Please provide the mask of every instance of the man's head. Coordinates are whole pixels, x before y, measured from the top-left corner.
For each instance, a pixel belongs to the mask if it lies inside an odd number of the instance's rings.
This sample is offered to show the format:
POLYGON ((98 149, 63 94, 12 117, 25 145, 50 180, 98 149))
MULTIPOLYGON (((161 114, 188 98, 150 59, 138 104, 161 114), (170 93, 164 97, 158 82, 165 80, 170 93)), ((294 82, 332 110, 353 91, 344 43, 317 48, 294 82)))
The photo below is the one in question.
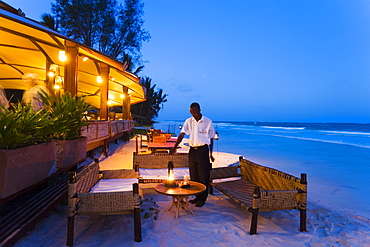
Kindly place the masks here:
POLYGON ((197 120, 200 120, 202 116, 203 115, 199 112, 201 112, 200 105, 197 103, 195 102, 191 104, 190 107, 190 112, 193 117, 197 120))

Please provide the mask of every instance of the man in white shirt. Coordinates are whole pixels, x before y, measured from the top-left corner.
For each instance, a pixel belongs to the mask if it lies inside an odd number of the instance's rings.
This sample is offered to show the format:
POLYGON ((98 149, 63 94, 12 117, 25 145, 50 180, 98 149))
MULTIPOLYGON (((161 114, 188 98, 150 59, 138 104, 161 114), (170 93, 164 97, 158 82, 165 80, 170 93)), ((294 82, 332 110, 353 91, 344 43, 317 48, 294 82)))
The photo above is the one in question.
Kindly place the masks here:
MULTIPOLYGON (((177 147, 184 137, 184 135, 189 135, 189 143, 190 147, 189 154, 189 171, 191 180, 204 184, 207 188, 205 192, 199 195, 197 195, 195 199, 188 201, 197 207, 201 207, 204 205, 207 198, 210 179, 210 172, 212 168, 210 161, 215 161, 212 155, 213 145, 213 140, 215 133, 212 121, 201 114, 200 105, 197 103, 192 103, 190 107, 190 112, 192 116, 186 120, 174 146, 177 147)), ((175 152, 175 148, 172 152, 175 152)))

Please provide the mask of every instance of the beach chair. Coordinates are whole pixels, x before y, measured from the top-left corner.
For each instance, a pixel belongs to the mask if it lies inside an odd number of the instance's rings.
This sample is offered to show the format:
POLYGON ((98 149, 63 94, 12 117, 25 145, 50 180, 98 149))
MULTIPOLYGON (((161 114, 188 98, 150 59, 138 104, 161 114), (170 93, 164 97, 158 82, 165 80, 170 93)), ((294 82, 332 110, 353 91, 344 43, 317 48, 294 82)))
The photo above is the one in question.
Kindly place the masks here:
POLYGON ((301 179, 278 170, 260 165, 240 157, 238 166, 215 168, 211 171, 211 186, 217 189, 230 198, 236 203, 247 210, 252 213, 250 232, 251 235, 257 233, 257 221, 259 212, 264 212, 284 210, 293 210, 295 209, 300 211, 300 231, 306 231, 307 187, 307 174, 301 174, 301 179))
POLYGON ((172 161, 174 165, 174 170, 175 180, 183 180, 184 176, 189 176, 188 153, 176 153, 172 154, 166 153, 141 153, 133 152, 133 168, 138 174, 138 183, 159 183, 167 181, 168 169, 168 162, 172 161))
POLYGON ((74 218, 78 215, 105 215, 134 214, 134 239, 137 243, 142 241, 140 211, 140 202, 139 189, 137 181, 137 173, 132 170, 119 170, 99 172, 99 164, 96 162, 88 166, 79 172, 71 172, 68 187, 68 219, 67 242, 67 246, 73 246, 74 238, 74 218))

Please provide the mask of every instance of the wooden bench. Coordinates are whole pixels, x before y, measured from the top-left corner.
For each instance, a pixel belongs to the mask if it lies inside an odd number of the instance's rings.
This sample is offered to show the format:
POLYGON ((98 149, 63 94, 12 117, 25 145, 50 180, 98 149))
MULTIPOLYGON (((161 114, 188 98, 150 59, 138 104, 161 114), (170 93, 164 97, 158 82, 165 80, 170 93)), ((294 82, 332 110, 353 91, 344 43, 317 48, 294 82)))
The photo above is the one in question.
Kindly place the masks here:
POLYGON ((164 153, 143 153, 133 152, 133 166, 134 170, 138 172, 138 183, 159 183, 163 182, 167 179, 167 175, 168 163, 172 160, 174 167, 175 179, 182 180, 184 175, 189 176, 188 164, 188 153, 176 153, 172 154, 164 153))
POLYGON ((122 188, 125 178, 132 178, 137 181, 137 174, 132 170, 122 170, 104 171, 100 173, 99 168, 99 164, 96 159, 96 162, 86 167, 81 171, 77 173, 73 171, 70 175, 70 179, 68 185, 68 221, 67 244, 69 246, 73 246, 74 232, 74 217, 77 215, 105 215, 128 214, 134 214, 134 238, 136 242, 142 242, 140 211, 140 200, 138 184, 137 182, 132 184, 132 188, 122 188), (117 187, 109 188, 109 191, 105 190, 103 193, 96 188, 103 182, 109 182, 116 179, 120 180, 117 187))
POLYGON ((26 235, 29 231, 33 229, 40 220, 44 217, 59 203, 67 196, 67 188, 68 176, 63 176, 61 175, 49 181, 47 185, 46 184, 41 186, 43 188, 35 188, 5 204, 3 209, 7 209, 4 214, 1 214, 0 227, 0 246, 5 247, 12 246, 20 239, 26 235))
POLYGON ((307 192, 307 179, 306 174, 301 174, 301 179, 274 169, 256 164, 241 157, 238 166, 219 168, 214 168, 211 172, 211 185, 230 198, 239 205, 252 213, 250 232, 251 235, 257 233, 257 225, 258 213, 261 212, 298 209, 300 212, 300 231, 306 231, 306 214, 307 192))

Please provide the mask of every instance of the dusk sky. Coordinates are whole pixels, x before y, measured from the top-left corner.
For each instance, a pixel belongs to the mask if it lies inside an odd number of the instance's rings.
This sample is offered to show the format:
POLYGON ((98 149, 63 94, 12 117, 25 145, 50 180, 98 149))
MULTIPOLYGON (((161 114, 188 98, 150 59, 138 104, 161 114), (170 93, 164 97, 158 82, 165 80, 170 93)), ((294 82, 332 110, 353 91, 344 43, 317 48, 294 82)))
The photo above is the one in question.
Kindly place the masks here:
MULTIPOLYGON (((255 121, 333 122, 345 122, 370 123, 370 1, 360 0, 212 0, 146 0, 144 10, 145 29, 150 32, 151 40, 143 45, 142 54, 145 61, 145 69, 140 75, 152 78, 152 82, 168 94, 168 99, 157 120, 183 120, 189 116, 189 105, 193 102, 200 102, 203 114, 214 120, 255 121)), ((51 0, 9 0, 4 1, 16 8, 21 8, 28 18, 39 20, 42 13, 50 13, 51 0)))

